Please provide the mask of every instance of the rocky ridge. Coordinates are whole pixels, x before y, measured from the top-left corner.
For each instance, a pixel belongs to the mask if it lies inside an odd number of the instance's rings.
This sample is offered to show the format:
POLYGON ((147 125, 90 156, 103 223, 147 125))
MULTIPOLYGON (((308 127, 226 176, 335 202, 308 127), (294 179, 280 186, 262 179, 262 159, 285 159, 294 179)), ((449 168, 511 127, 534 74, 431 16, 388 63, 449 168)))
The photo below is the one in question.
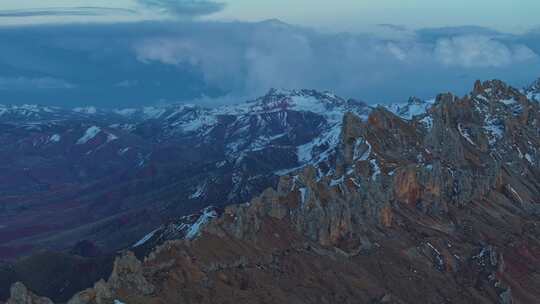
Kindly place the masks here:
POLYGON ((524 89, 524 93, 526 94, 528 98, 533 100, 540 101, 540 79, 538 79, 526 88, 524 89))
POLYGON ((382 107, 375 108, 365 120, 351 113, 344 115, 339 143, 333 153, 330 169, 325 171, 316 163, 283 176, 275 189, 270 188, 246 204, 226 207, 222 215, 208 222, 196 238, 169 241, 159 246, 140 262, 129 252, 118 258, 111 278, 75 296, 70 303, 240 303, 413 303, 421 299, 422 303, 534 303, 540 296, 539 274, 540 268, 540 163, 540 109, 538 103, 500 81, 476 82, 472 93, 462 98, 449 94, 439 95, 425 113, 403 118, 382 107))

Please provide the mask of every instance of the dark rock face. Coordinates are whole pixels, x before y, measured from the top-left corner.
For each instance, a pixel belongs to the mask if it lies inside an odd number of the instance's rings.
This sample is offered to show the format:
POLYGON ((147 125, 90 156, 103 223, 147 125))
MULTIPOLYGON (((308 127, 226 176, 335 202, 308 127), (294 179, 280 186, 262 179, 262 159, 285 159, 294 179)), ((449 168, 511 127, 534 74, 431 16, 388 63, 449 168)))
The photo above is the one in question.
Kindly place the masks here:
POLYGON ((50 252, 41 252, 28 257, 24 258, 10 264, 0 264, 0 301, 9 298, 10 290, 10 286, 16 282, 23 282, 26 287, 39 295, 43 295, 48 297, 56 302, 65 302, 71 298, 74 293, 93 285, 96 281, 110 277, 115 255, 107 255, 91 258, 84 257, 62 253, 50 252))
POLYGON ((340 140, 328 162, 310 165, 281 177, 276 188, 269 188, 246 204, 226 207, 222 215, 200 225, 196 238, 169 241, 157 247, 140 263, 130 252, 117 259, 111 279, 75 296, 70 303, 112 303, 115 299, 127 303, 465 303, 536 303, 540 297, 540 213, 540 170, 538 150, 540 146, 540 105, 498 80, 476 84, 473 93, 462 98, 448 94, 440 95, 426 113, 405 120, 384 108, 374 109, 366 120, 351 114, 345 115, 340 140), (331 166, 324 171, 320 166, 331 166))
POLYGON ((86 240, 85 240, 78 242, 69 252, 69 254, 79 256, 81 257, 92 258, 100 256, 103 254, 101 250, 96 246, 94 242, 86 240))

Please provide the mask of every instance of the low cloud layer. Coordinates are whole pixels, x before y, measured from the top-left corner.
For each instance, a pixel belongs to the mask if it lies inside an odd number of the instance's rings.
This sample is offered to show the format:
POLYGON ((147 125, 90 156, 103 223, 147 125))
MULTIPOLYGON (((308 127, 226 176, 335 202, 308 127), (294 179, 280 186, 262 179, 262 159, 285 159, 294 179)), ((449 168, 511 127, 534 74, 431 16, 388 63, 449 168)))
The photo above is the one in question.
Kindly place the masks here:
MULTIPOLYGON (((263 94, 273 87, 284 88, 310 88, 333 91, 345 97, 351 97, 374 103, 402 101, 411 95, 427 98, 448 90, 461 95, 469 91, 474 80, 500 78, 516 86, 522 86, 540 76, 540 32, 532 31, 522 35, 510 35, 479 27, 447 28, 415 30, 385 24, 375 33, 340 34, 319 32, 314 30, 290 25, 274 20, 257 23, 190 21, 179 22, 150 22, 104 25, 62 25, 24 28, 0 28, 0 40, 5 42, 0 51, 0 68, 4 78, 0 98, 18 101, 41 103, 59 101, 110 106, 126 106, 159 102, 198 102, 210 105, 228 102, 240 102, 263 94), (57 92, 49 97, 27 90, 24 96, 19 89, 16 95, 5 95, 26 84, 37 88, 55 85, 50 79, 64 79, 55 86, 66 91, 65 96, 57 92), (40 49, 39 54, 31 50, 40 49)), ((219 8, 208 9, 182 10, 191 15, 208 13, 219 8)), ((190 0, 175 3, 195 3, 190 0)))
POLYGON ((508 66, 514 64, 518 64, 536 59, 538 55, 525 45, 501 42, 488 36, 472 35, 465 35, 448 38, 443 38, 437 41, 434 52, 434 54, 438 61, 447 66, 453 66, 465 68, 502 67, 508 66))
MULTIPOLYGON (((197 28, 158 37, 145 39, 134 44, 137 57, 143 63, 157 63, 179 66, 190 65, 198 68, 203 74, 206 81, 213 86, 240 96, 247 96, 260 94, 272 87, 329 89, 348 96, 364 97, 382 102, 385 98, 396 99, 398 94, 389 95, 387 90, 396 90, 405 99, 403 88, 410 88, 410 94, 426 90, 414 90, 419 87, 445 88, 445 83, 449 89, 455 88, 456 78, 480 78, 486 75, 500 76, 504 72, 530 68, 529 64, 538 64, 538 54, 526 45, 498 35, 489 35, 486 29, 483 34, 469 34, 465 31, 453 36, 423 37, 420 32, 411 32, 399 27, 384 26, 386 36, 392 31, 391 39, 375 34, 354 35, 350 34, 323 34, 310 30, 271 21, 257 24, 220 24, 190 25, 197 28)), ((506 78, 512 78, 512 74, 507 74, 506 78)))
POLYGON ((65 80, 49 77, 34 78, 24 77, 0 77, 0 90, 30 90, 35 89, 39 90, 48 89, 72 89, 76 87, 65 80))

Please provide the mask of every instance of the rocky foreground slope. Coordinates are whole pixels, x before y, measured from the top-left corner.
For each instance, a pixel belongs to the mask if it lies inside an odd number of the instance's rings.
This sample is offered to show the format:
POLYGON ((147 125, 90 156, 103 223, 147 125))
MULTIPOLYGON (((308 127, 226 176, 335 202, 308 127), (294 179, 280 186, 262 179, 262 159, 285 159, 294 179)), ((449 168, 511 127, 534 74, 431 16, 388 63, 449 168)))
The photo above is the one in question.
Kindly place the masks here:
MULTIPOLYGON (((472 93, 462 98, 449 94, 440 95, 425 113, 405 119, 381 107, 373 110, 366 120, 350 113, 345 115, 339 143, 330 168, 310 165, 281 178, 277 189, 268 189, 249 203, 227 207, 220 216, 206 221, 192 237, 169 241, 157 247, 141 261, 128 251, 117 257, 111 277, 74 296, 68 303, 423 303, 538 303, 540 296, 540 112, 539 103, 499 81, 477 82, 472 93)), ((9 303, 50 303, 48 299, 38 298, 20 284, 15 284, 9 303)))

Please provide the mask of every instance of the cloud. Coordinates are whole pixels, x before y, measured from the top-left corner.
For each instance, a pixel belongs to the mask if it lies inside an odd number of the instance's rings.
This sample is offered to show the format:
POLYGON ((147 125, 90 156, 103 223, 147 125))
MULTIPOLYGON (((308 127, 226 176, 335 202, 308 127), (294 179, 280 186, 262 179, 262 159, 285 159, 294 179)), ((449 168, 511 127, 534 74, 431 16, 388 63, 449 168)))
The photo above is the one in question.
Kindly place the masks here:
POLYGON ((129 14, 136 14, 136 11, 128 9, 120 8, 96 7, 56 7, 52 8, 42 8, 22 10, 0 10, 0 18, 14 18, 35 17, 58 16, 102 16, 106 15, 129 14))
POLYGON ((460 36, 448 38, 444 38, 437 41, 434 53, 436 58, 443 64, 447 66, 453 66, 465 68, 486 67, 502 67, 531 60, 538 56, 532 50, 525 46, 520 44, 508 45, 487 36, 471 35, 460 36))
MULTIPOLYGON (((396 32, 403 32, 403 39, 387 38, 372 34, 324 34, 304 28, 263 23, 250 24, 244 23, 217 24, 193 23, 186 30, 153 38, 149 38, 136 42, 134 49, 138 60, 146 64, 157 63, 178 66, 190 65, 201 71, 206 82, 225 91, 244 96, 253 96, 263 93, 271 87, 328 89, 346 96, 360 96, 375 100, 394 99, 398 95, 386 90, 391 87, 405 98, 405 89, 411 94, 418 92, 425 94, 426 90, 418 87, 446 88, 453 89, 457 82, 468 84, 471 80, 463 79, 463 75, 480 78, 487 74, 495 76, 516 69, 531 69, 522 64, 538 61, 538 55, 524 44, 519 44, 507 39, 478 35, 445 36, 445 32, 439 37, 430 32, 429 39, 399 27, 396 32), (481 69, 494 68, 499 70, 486 72, 481 69)), ((461 28, 448 31, 463 33, 467 28, 461 28)), ((480 29, 473 28, 475 33, 480 29)))
POLYGON ((501 39, 509 38, 511 35, 500 32, 489 28, 478 26, 454 26, 452 27, 446 27, 428 28, 420 29, 416 31, 420 37, 425 40, 430 40, 434 41, 443 37, 471 36, 482 36, 495 37, 501 39))
POLYGON ((138 81, 134 80, 124 80, 119 82, 114 85, 115 87, 126 88, 134 87, 138 85, 139 83, 138 81))
POLYGON ((163 10, 175 16, 186 17, 195 17, 213 14, 218 12, 224 9, 225 5, 224 3, 212 1, 204 0, 138 0, 138 2, 145 6, 152 8, 163 10))
MULTIPOLYGON (((507 35, 481 28, 426 29, 417 31, 391 26, 380 26, 384 30, 367 33, 327 33, 274 21, 254 23, 236 22, 195 21, 191 18, 179 18, 175 21, 104 24, 79 24, 0 28, 0 41, 6 42, 0 49, 0 69, 4 78, 12 77, 9 83, 4 80, 2 99, 18 100, 20 94, 14 97, 6 93, 10 83, 12 88, 27 86, 44 87, 43 82, 35 81, 45 75, 53 75, 58 79, 63 79, 71 89, 28 97, 37 102, 64 100, 98 105, 106 103, 114 107, 157 102, 198 102, 206 105, 239 102, 259 96, 273 87, 294 89, 303 88, 333 91, 341 96, 357 98, 373 103, 401 101, 412 95, 428 98, 445 90, 461 94, 467 93, 474 80, 500 78, 518 87, 540 76, 540 35, 533 32, 522 35, 507 35), (28 79, 15 81, 21 75, 28 79)), ((57 87, 67 86, 57 81, 57 87)))
POLYGON ((14 90, 43 89, 72 89, 76 87, 76 86, 64 80, 55 78, 49 77, 32 78, 19 76, 20 77, 0 77, 0 90, 14 90))

